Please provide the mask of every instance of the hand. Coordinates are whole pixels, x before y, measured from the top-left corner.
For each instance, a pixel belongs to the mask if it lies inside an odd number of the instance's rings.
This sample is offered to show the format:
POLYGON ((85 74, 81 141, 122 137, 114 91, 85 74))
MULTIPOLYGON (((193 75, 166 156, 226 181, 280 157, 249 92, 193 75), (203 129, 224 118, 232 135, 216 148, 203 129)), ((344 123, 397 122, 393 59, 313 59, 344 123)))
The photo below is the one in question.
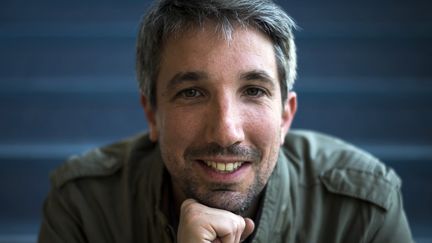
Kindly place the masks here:
POLYGON ((225 210, 211 208, 199 203, 192 199, 187 199, 182 203, 177 238, 179 243, 207 243, 211 242, 232 243, 239 243, 248 237, 253 231, 254 227, 254 223, 251 219, 242 217, 225 210))

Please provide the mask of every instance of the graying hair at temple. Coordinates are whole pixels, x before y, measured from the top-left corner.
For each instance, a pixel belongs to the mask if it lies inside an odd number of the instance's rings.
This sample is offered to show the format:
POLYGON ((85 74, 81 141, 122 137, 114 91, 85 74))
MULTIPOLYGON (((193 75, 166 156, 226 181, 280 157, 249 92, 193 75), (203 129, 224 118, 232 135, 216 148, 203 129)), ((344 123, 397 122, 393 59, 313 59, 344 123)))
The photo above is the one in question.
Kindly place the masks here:
POLYGON ((152 106, 156 106, 156 82, 162 50, 165 40, 174 34, 177 34, 189 29, 202 26, 209 21, 216 24, 216 30, 220 32, 226 40, 230 40, 235 25, 243 27, 253 27, 264 33, 272 40, 277 63, 281 89, 282 101, 286 100, 288 91, 292 89, 296 75, 296 50, 292 31, 295 26, 294 21, 277 5, 269 0, 159 0, 154 3, 144 17, 141 23, 137 41, 136 69, 139 85, 142 92, 149 99, 152 106))

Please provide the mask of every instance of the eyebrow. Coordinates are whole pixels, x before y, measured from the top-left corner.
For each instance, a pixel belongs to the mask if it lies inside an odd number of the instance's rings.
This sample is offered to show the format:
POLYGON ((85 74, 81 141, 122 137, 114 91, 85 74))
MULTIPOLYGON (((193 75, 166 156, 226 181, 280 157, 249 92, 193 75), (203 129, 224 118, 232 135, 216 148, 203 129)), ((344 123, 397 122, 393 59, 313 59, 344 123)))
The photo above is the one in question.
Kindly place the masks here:
POLYGON ((175 75, 169 80, 167 84, 167 88, 175 87, 176 86, 182 83, 187 82, 195 82, 201 80, 208 79, 208 75, 204 72, 196 71, 190 71, 186 72, 180 72, 175 75))
POLYGON ((240 77, 242 80, 251 81, 251 80, 260 81, 264 83, 267 83, 273 86, 275 86, 275 81, 268 73, 263 70, 256 69, 258 70, 247 71, 249 72, 242 73, 240 77))
MULTIPOLYGON (((188 71, 186 72, 180 72, 176 74, 168 81, 167 86, 168 89, 176 86, 182 83, 187 82, 197 82, 197 81, 209 79, 209 77, 207 73, 200 71, 188 71)), ((264 83, 269 84, 273 87, 275 86, 275 81, 266 71, 257 69, 245 72, 240 75, 240 80, 251 81, 259 81, 264 83)))

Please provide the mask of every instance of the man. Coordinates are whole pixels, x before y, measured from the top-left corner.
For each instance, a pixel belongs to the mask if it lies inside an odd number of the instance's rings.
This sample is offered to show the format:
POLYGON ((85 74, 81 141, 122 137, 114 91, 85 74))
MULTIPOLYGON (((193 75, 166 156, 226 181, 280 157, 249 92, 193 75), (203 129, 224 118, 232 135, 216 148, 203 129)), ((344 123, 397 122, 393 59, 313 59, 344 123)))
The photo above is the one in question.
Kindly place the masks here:
POLYGON ((251 242, 413 242, 403 209, 400 190, 400 181, 396 174, 371 156, 339 140, 315 133, 303 131, 288 131, 297 109, 297 98, 292 88, 296 74, 296 57, 292 31, 295 23, 273 2, 262 0, 232 1, 228 0, 161 0, 154 5, 143 20, 137 43, 137 71, 142 93, 141 101, 148 121, 149 132, 72 159, 52 174, 53 187, 44 205, 44 213, 39 242, 240 242, 245 240, 251 242))

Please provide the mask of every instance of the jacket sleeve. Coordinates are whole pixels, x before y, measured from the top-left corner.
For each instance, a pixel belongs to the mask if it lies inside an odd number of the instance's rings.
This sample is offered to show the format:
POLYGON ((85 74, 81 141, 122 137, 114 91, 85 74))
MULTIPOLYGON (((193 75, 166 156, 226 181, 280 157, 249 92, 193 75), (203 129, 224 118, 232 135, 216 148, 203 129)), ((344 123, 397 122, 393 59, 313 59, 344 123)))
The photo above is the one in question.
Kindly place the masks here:
POLYGON ((382 216, 382 222, 373 238, 372 237, 371 243, 380 243, 384 242, 401 243, 407 243, 414 242, 407 219, 405 213, 403 209, 403 204, 400 189, 391 194, 391 201, 393 202, 391 206, 382 216))
POLYGON ((77 243, 83 243, 87 241, 83 232, 80 221, 78 217, 78 214, 73 212, 73 209, 62 196, 60 191, 53 187, 45 202, 43 208, 43 218, 40 229, 38 241, 40 243, 66 243, 70 242, 77 243))

